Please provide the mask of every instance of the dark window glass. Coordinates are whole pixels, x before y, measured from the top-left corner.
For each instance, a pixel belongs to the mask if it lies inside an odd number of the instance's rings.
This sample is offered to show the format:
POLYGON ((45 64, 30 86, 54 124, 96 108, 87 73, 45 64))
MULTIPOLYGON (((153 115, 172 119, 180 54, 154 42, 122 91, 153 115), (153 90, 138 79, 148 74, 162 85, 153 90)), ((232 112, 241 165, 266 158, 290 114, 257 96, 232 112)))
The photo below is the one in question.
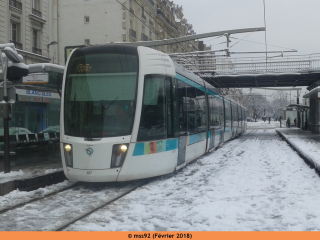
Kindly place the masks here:
POLYGON ((188 130, 189 134, 197 133, 198 132, 197 125, 198 127, 197 120, 198 122, 197 115, 197 110, 198 112, 200 107, 196 98, 196 89, 190 85, 187 89, 187 106, 188 112, 187 116, 188 120, 188 130))
POLYGON ((210 105, 211 112, 210 117, 211 115, 210 122, 211 120, 210 125, 211 128, 215 128, 221 125, 221 115, 220 117, 221 111, 221 100, 213 96, 210 96, 210 101, 211 107, 210 105))
POLYGON ((206 118, 207 120, 206 111, 206 99, 205 92, 200 90, 200 89, 195 88, 196 94, 196 96, 195 100, 197 108, 196 111, 196 117, 197 131, 200 132, 205 132, 206 130, 206 118))
POLYGON ((166 117, 166 110, 165 87, 165 77, 160 75, 146 75, 144 83, 144 93, 140 124, 137 140, 142 141, 156 140, 165 139, 167 134, 166 117))
POLYGON ((65 134, 70 136, 83 137, 87 139, 130 135, 133 124, 135 110, 136 96, 136 88, 138 72, 138 55, 114 53, 89 53, 85 54, 74 55, 70 60, 67 72, 64 101, 64 114, 65 134))
POLYGON ((229 101, 226 101, 224 102, 225 106, 225 126, 227 127, 231 127, 231 106, 229 101))
POLYGON ((17 36, 17 24, 13 23, 12 24, 12 41, 17 42, 18 42, 17 39, 18 41, 17 36))

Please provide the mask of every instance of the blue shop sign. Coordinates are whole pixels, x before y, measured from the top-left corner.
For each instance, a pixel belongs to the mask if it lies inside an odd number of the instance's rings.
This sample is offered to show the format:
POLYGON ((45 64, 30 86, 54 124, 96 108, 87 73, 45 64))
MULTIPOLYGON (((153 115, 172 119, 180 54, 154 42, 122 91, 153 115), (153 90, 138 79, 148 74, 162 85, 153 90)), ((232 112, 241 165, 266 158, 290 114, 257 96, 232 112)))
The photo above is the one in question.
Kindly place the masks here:
POLYGON ((28 95, 39 96, 51 96, 51 92, 43 92, 32 90, 26 90, 26 94, 28 95))

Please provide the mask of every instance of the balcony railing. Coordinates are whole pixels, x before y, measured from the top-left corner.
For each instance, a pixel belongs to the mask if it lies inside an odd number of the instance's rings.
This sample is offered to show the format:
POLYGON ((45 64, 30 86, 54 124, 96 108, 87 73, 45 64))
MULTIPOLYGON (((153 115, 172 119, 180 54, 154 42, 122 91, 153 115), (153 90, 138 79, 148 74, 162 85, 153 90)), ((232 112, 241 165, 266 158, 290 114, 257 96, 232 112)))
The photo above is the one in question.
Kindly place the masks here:
POLYGON ((14 44, 17 49, 23 50, 23 46, 22 43, 17 42, 12 40, 10 40, 11 43, 15 43, 14 44))
POLYGON ((42 12, 39 11, 33 8, 32 10, 32 14, 38 17, 42 18, 42 12))
POLYGON ((136 39, 136 31, 134 31, 134 30, 130 28, 129 31, 129 36, 136 39))
POLYGON ((9 0, 9 6, 16 8, 20 10, 22 10, 22 3, 18 1, 14 0, 9 0))
POLYGON ((42 55, 42 49, 40 49, 33 47, 32 50, 33 53, 40 55, 42 55))
POLYGON ((162 10, 161 9, 157 9, 157 15, 160 15, 163 19, 164 20, 165 20, 168 25, 178 31, 178 27, 170 21, 170 19, 166 17, 162 10))
POLYGON ((141 40, 144 41, 148 41, 149 40, 148 36, 143 33, 141 33, 141 40))

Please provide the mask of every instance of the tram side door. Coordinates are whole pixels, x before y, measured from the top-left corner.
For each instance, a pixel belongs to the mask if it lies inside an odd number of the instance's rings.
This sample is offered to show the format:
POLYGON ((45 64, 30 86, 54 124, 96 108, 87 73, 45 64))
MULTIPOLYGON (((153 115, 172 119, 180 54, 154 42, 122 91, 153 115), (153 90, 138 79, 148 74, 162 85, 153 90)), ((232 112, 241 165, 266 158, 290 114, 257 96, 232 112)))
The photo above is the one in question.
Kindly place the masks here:
POLYGON ((179 137, 178 152, 177 166, 183 165, 185 162, 186 151, 187 139, 187 97, 185 84, 181 81, 177 79, 177 85, 178 99, 177 106, 178 104, 177 111, 178 117, 177 117, 179 137))

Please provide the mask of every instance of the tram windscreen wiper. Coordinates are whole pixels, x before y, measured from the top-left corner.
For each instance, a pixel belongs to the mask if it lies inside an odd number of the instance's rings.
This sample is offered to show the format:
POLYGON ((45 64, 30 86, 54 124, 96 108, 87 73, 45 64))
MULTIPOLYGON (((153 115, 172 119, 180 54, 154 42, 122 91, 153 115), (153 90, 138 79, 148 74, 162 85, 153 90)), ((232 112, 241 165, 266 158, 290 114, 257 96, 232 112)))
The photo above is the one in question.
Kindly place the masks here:
POLYGON ((84 136, 85 140, 89 141, 93 141, 91 134, 87 126, 84 126, 83 129, 84 136))

